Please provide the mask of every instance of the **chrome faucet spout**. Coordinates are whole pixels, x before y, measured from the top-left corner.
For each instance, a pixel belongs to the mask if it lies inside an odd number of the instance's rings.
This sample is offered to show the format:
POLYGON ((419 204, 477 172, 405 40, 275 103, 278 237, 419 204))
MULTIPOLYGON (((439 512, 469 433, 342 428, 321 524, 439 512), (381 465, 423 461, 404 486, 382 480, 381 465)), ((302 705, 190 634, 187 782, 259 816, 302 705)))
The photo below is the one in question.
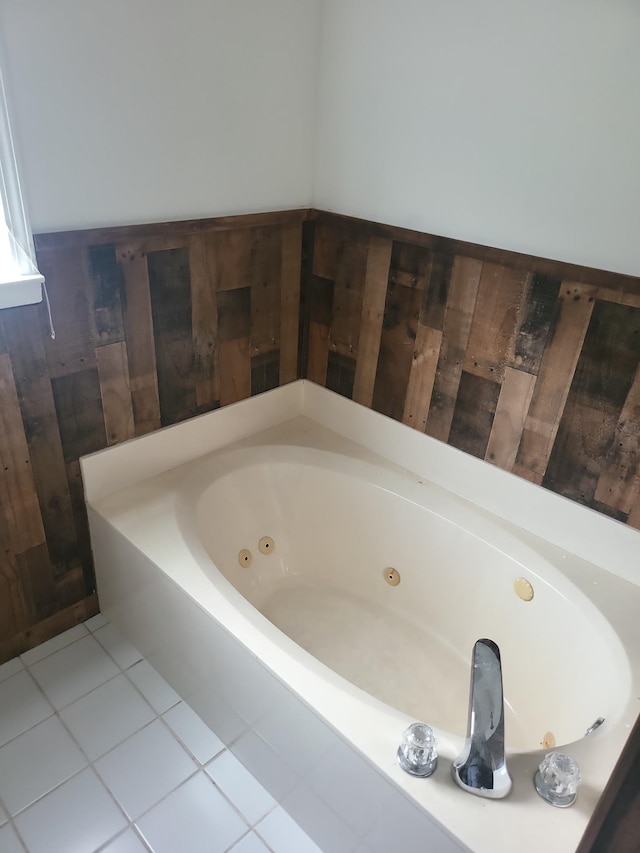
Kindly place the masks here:
POLYGON ((503 687, 500 652, 496 643, 488 639, 480 639, 474 645, 472 663, 467 735, 464 748, 453 764, 453 775, 457 784, 470 793, 489 798, 503 798, 511 791, 512 783, 506 765, 505 756, 503 687))

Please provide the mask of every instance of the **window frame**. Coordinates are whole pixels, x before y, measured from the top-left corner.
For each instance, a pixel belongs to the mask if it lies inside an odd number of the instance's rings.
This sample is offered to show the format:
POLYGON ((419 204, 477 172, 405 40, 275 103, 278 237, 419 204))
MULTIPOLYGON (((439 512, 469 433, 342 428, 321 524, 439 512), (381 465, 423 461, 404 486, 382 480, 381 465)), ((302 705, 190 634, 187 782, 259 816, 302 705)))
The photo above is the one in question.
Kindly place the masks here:
POLYGON ((33 238, 23 200, 11 127, 2 64, 0 60, 0 200, 2 204, 0 227, 0 268, 0 300, 0 309, 38 303, 43 299, 44 277, 37 268, 33 238))

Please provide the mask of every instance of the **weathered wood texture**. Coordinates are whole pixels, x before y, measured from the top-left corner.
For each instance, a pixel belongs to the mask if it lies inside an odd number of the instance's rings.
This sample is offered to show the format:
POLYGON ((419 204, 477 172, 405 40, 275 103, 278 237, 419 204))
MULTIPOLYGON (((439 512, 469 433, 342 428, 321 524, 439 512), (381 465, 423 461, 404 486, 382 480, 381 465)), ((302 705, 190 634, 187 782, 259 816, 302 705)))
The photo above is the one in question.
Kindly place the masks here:
POLYGON ((36 236, 39 260, 47 279, 58 337, 49 339, 44 305, 3 310, 0 318, 0 659, 6 658, 89 616, 97 608, 78 462, 81 455, 282 384, 303 375, 428 434, 640 529, 640 279, 526 256, 317 211, 287 212, 36 236))
POLYGON ((306 211, 36 236, 39 262, 46 276, 57 339, 49 339, 44 304, 0 311, 0 663, 98 612, 79 464, 79 456, 299 378, 298 360, 302 234, 306 211))
POLYGON ((306 307, 306 377, 460 449, 633 526, 640 527, 640 279, 497 250, 326 213, 315 212, 313 242, 307 240, 308 267, 304 274, 302 301, 306 307))

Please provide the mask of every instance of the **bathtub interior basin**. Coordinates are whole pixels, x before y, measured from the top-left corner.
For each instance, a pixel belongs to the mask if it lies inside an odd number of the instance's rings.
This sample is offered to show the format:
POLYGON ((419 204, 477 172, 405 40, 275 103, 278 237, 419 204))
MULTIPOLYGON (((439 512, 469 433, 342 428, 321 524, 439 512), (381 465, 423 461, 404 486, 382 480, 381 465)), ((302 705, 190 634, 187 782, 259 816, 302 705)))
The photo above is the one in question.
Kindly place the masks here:
MULTIPOLYGON (((628 701, 631 682, 628 659, 618 637, 594 604, 545 557, 487 514, 417 476, 328 450, 283 443, 235 450, 205 463, 207 486, 195 502, 196 532, 211 560, 211 570, 220 572, 243 597, 282 632, 340 676, 383 702, 442 731, 463 737, 466 729, 471 649, 477 638, 495 639, 502 651, 507 749, 522 752, 577 741, 598 717, 615 722, 628 701), (518 579, 528 581, 534 598, 526 602, 515 592, 518 579)), ((310 426, 300 423, 301 435, 310 426)))
POLYGON ((306 831, 328 850, 413 851, 417 843, 448 853, 471 849, 480 853, 535 853, 543 836, 559 850, 574 850, 640 710, 640 587, 637 582, 640 548, 638 533, 307 382, 299 382, 87 457, 82 465, 101 609, 273 792, 288 807, 306 831), (513 790, 505 800, 487 802, 457 789, 449 772, 465 735, 472 646, 481 637, 493 639, 501 648, 506 706, 506 743, 513 790), (539 762, 551 745, 562 746, 579 762, 584 783, 574 809, 552 809, 537 796, 531 783, 539 762), (431 724, 436 732, 441 763, 429 781, 408 777, 396 764, 395 754, 403 729, 416 719, 431 724), (421 828, 404 836, 383 834, 404 825, 418 813, 421 828), (598 717, 605 720, 591 735, 584 735, 598 717))

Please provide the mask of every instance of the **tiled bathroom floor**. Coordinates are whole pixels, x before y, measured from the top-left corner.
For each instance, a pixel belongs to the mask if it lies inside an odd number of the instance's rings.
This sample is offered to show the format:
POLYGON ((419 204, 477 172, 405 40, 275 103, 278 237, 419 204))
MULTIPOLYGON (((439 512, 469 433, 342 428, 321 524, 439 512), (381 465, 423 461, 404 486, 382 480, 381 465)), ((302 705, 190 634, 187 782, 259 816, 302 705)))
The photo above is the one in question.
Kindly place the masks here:
POLYGON ((219 853, 319 853, 319 849, 201 720, 127 641, 100 615, 0 666, 0 853, 145 853, 219 853))

